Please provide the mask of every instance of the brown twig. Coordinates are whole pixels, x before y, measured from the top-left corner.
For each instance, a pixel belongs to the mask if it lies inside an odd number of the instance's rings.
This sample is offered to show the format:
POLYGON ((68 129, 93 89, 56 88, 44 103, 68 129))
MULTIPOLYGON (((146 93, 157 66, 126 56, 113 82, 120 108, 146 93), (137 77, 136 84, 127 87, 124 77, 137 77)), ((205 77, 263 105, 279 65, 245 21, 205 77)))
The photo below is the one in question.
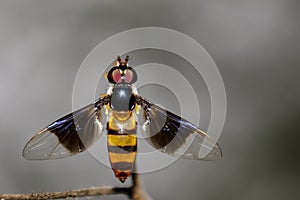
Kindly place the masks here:
POLYGON ((95 196, 105 195, 122 194, 126 195, 130 198, 134 200, 151 200, 151 198, 147 192, 145 190, 142 184, 142 182, 139 175, 134 173, 130 176, 132 177, 132 181, 133 183, 131 187, 122 188, 114 187, 95 187, 83 189, 75 190, 64 192, 42 192, 38 193, 16 194, 0 194, 0 200, 40 200, 70 198, 84 197, 95 196))

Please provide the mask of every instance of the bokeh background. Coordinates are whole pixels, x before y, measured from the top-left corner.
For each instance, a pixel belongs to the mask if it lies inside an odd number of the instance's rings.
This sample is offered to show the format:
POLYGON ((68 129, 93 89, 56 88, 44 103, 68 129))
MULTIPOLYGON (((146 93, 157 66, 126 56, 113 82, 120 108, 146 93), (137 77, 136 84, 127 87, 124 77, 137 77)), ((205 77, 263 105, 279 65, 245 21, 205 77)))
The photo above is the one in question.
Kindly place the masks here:
MULTIPOLYGON (((154 199, 232 199, 237 200, 268 199, 275 200, 300 198, 300 133, 299 129, 300 109, 300 55, 300 10, 299 2, 295 0, 267 0, 239 1, 235 0, 179 1, 160 1, 74 0, 51 0, 46 1, 30 0, 0 1, 0 193, 15 193, 39 191, 58 191, 93 186, 106 185, 121 186, 110 170, 99 163, 87 153, 63 160, 37 162, 24 160, 21 155, 24 144, 36 132, 54 120, 72 110, 72 89, 77 70, 85 57, 98 43, 113 35, 131 28, 150 26, 170 28, 186 34, 198 41, 209 53, 217 65, 222 75, 227 92, 228 110, 224 129, 219 141, 224 153, 222 160, 214 162, 179 160, 167 168, 151 173, 143 174, 142 178, 148 191, 154 199)), ((127 199, 121 195, 114 197, 101 197, 101 199, 127 199)), ((147 61, 152 61, 150 55, 142 57, 147 61)))

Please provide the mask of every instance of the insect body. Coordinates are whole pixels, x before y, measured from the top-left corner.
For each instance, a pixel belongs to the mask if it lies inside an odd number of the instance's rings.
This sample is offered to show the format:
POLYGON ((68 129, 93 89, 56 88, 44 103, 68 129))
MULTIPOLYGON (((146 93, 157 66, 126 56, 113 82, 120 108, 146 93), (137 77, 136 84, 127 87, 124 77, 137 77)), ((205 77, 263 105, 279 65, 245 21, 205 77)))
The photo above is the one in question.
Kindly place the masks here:
POLYGON ((116 64, 106 75, 110 85, 106 93, 93 103, 86 106, 57 120, 39 132, 31 138, 24 148, 23 153, 24 158, 38 160, 64 158, 82 152, 94 144, 99 138, 103 132, 106 132, 108 152, 110 163, 116 177, 122 182, 128 178, 133 170, 137 152, 137 136, 138 126, 142 126, 142 130, 147 136, 145 139, 151 146, 163 152, 171 155, 189 159, 211 160, 220 158, 222 155, 220 148, 207 134, 188 121, 150 102, 139 95, 134 84, 137 80, 137 74, 134 69, 128 66, 128 55, 123 61, 118 57, 116 64), (200 153, 203 149, 208 151, 207 155, 200 153), (187 145, 187 141, 192 137, 192 143, 187 145), (137 116, 142 115, 143 121, 137 116))
POLYGON ((137 147, 137 139, 136 135, 137 127, 137 121, 134 116, 133 111, 136 105, 136 97, 137 93, 133 94, 132 84, 137 80, 135 71, 131 67, 127 67, 128 57, 126 57, 123 63, 119 57, 118 62, 116 67, 112 68, 108 73, 108 81, 114 85, 112 90, 108 90, 108 95, 110 95, 110 109, 112 109, 112 114, 108 121, 107 126, 107 133, 108 145, 109 157, 111 165, 116 177, 122 182, 124 182, 130 174, 133 169, 136 155, 137 147))

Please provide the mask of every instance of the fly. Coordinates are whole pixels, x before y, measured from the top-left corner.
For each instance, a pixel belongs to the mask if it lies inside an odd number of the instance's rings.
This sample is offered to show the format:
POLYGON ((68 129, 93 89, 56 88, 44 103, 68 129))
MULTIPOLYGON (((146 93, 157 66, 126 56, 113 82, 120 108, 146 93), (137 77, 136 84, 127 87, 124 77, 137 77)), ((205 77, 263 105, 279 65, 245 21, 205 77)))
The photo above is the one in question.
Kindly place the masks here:
POLYGON ((105 74, 110 84, 105 95, 103 95, 93 103, 86 106, 57 120, 33 136, 24 147, 23 154, 24 159, 35 160, 56 159, 68 157, 84 151, 93 145, 105 131, 107 139, 108 154, 112 170, 117 178, 123 183, 130 175, 134 169, 134 164, 136 159, 138 142, 137 141, 137 126, 140 125, 142 133, 148 135, 145 139, 150 145, 164 153, 188 159, 209 160, 219 159, 222 155, 219 145, 203 131, 193 124, 177 115, 154 104, 139 95, 135 83, 137 80, 137 74, 135 70, 127 64, 129 59, 127 55, 123 62, 119 56, 114 66, 105 74), (199 153, 203 149, 209 152, 205 156, 199 153), (187 144, 188 138, 193 138, 193 143, 187 144), (138 115, 142 115, 142 120, 139 119, 138 115))

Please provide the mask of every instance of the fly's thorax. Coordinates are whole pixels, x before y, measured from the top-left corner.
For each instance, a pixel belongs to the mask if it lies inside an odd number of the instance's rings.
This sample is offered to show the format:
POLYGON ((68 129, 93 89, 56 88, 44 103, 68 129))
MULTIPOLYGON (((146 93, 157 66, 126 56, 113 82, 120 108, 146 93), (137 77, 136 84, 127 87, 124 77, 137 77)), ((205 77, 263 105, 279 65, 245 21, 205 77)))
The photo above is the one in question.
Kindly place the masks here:
POLYGON ((134 96, 132 88, 130 85, 116 84, 112 90, 110 106, 111 106, 112 110, 119 111, 130 111, 134 109, 136 101, 135 94, 134 96))

